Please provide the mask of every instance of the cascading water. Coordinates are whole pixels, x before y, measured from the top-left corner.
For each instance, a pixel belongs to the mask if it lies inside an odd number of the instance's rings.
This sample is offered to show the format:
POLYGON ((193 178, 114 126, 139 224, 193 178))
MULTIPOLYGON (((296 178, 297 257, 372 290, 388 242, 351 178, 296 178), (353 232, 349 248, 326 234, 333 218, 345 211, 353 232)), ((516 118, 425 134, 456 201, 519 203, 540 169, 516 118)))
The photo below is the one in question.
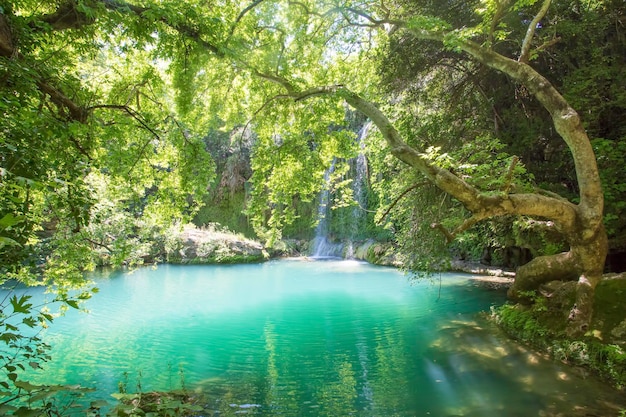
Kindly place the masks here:
POLYGON ((367 121, 361 128, 358 134, 357 138, 360 151, 354 162, 355 169, 352 184, 353 195, 355 200, 356 205, 352 209, 350 220, 350 225, 349 246, 346 257, 350 258, 354 256, 352 242, 362 237, 363 232, 365 228, 367 219, 366 213, 367 199, 368 166, 365 154, 365 140, 372 125, 372 121, 367 121))
MULTIPOLYGON (((351 162, 352 168, 352 190, 356 205, 352 208, 348 218, 348 222, 344 223, 345 233, 343 237, 347 242, 348 247, 345 251, 345 258, 354 258, 354 252, 352 242, 360 238, 365 227, 367 219, 364 209, 367 205, 367 160, 364 153, 366 137, 372 124, 367 121, 358 132, 357 139, 360 150, 359 155, 351 162)), ((313 258, 336 257, 344 257, 344 243, 332 242, 329 236, 330 212, 329 208, 330 194, 328 184, 335 168, 335 160, 324 175, 326 185, 320 195, 318 210, 318 223, 311 253, 313 258)))
POLYGON ((326 171, 324 175, 325 185, 320 195, 320 199, 318 207, 318 223, 311 253, 312 258, 337 257, 342 257, 343 245, 338 243, 333 243, 328 240, 329 228, 329 212, 330 193, 328 185, 330 180, 330 176, 334 172, 335 164, 334 159, 330 166, 326 171))

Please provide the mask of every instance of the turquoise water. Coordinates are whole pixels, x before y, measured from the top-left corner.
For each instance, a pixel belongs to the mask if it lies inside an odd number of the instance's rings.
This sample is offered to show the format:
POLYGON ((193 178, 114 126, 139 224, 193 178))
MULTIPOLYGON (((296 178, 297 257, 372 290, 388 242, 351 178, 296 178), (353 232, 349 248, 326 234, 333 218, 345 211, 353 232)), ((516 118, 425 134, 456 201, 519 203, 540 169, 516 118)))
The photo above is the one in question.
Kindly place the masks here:
POLYGON ((409 283, 408 278, 396 270, 353 261, 324 261, 284 260, 255 265, 213 266, 160 266, 98 279, 99 294, 84 304, 90 313, 71 311, 56 320, 44 336, 54 358, 36 378, 39 383, 78 384, 97 388, 96 396, 106 399, 123 384, 130 392, 177 389, 182 387, 205 394, 206 415, 326 416, 502 416, 575 415, 578 410, 599 412, 591 415, 617 415, 618 394, 592 379, 539 357, 508 341, 475 313, 503 303, 505 294, 474 286, 468 276, 445 274, 440 281, 409 283))

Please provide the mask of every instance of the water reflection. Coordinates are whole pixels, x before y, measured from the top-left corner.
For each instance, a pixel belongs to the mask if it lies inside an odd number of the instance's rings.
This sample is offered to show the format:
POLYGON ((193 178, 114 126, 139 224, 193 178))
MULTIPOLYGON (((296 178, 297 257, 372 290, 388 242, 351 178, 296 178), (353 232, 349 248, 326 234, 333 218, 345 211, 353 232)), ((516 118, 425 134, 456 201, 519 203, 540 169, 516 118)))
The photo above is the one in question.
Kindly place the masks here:
POLYGON ((303 379, 302 374, 310 364, 298 360, 299 356, 292 349, 282 350, 273 324, 265 326, 266 360, 265 380, 256 382, 251 375, 204 382, 202 389, 210 409, 225 416, 252 415, 275 416, 413 416, 417 415, 483 417, 498 416, 616 416, 625 403, 619 392, 609 389, 591 378, 586 378, 575 370, 550 361, 501 338, 488 322, 451 320, 434 331, 437 336, 426 348, 416 354, 420 359, 406 354, 406 342, 389 325, 373 329, 377 340, 373 349, 367 353, 371 345, 364 345, 356 339, 354 355, 349 353, 327 354, 321 358, 325 372, 324 378, 303 379), (412 372, 418 374, 418 378, 411 377, 412 372))
POLYGON ((96 386, 104 399, 114 392, 126 372, 130 391, 139 383, 144 391, 180 388, 183 382, 204 403, 207 415, 320 416, 532 416, 616 415, 619 407, 626 408, 618 393, 593 380, 537 356, 499 336, 487 322, 476 319, 476 313, 504 300, 504 295, 468 285, 468 277, 446 275, 441 289, 428 283, 409 284, 406 277, 396 271, 355 262, 286 262, 224 267, 162 267, 114 277, 100 283, 101 292, 88 303, 89 315, 72 312, 52 326, 45 338, 55 347, 52 353, 56 360, 35 376, 39 381, 96 386))

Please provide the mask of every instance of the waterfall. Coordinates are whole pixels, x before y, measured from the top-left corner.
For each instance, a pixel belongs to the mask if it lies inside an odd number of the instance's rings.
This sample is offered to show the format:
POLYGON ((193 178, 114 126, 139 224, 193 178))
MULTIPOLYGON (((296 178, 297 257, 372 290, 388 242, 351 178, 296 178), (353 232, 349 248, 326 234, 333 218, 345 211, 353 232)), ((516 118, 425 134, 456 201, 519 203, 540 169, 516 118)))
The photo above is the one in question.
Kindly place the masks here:
POLYGON ((334 170, 335 164, 334 159, 330 166, 325 172, 324 177, 325 185, 320 195, 318 210, 318 223, 313 244, 313 248, 310 255, 314 258, 337 257, 342 257, 343 244, 333 243, 328 240, 329 228, 329 218, 330 212, 329 208, 330 196, 329 185, 330 177, 334 170))
MULTIPOLYGON (((358 156, 351 161, 352 183, 353 195, 356 205, 349 209, 348 222, 342 221, 344 230, 342 237, 346 242, 345 258, 354 258, 353 241, 363 238, 367 220, 366 212, 367 202, 368 168, 365 153, 365 140, 372 125, 371 121, 367 122, 360 129, 357 136, 358 145, 360 150, 358 156)), ((329 241, 330 215, 329 205, 331 197, 328 184, 335 167, 335 160, 324 174, 325 186, 320 195, 318 209, 318 222, 311 252, 311 256, 315 258, 334 257, 343 257, 345 244, 329 241)))
POLYGON ((367 220, 366 210, 367 204, 368 169, 367 160, 365 154, 365 140, 372 125, 371 121, 367 121, 358 132, 357 139, 360 151, 358 155, 353 162, 353 176, 352 187, 353 195, 356 205, 352 207, 348 227, 348 247, 346 251, 346 258, 354 258, 353 242, 363 238, 367 220))

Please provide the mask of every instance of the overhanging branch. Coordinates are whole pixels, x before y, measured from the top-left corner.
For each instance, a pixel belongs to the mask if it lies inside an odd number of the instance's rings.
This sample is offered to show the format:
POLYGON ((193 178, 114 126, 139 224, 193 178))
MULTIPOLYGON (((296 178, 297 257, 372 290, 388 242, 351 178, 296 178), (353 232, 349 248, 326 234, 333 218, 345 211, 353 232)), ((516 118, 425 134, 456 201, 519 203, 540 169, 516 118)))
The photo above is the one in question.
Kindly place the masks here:
POLYGON ((67 96, 60 90, 42 79, 36 82, 39 90, 51 98, 50 99, 57 107, 62 112, 67 110, 68 113, 65 118, 82 123, 85 123, 89 115, 89 111, 75 102, 67 96))
POLYGON ((380 224, 383 220, 383 219, 387 217, 391 211, 399 202, 399 201, 411 191, 425 185, 429 183, 429 181, 422 181, 424 182, 417 183, 411 186, 406 189, 398 196, 394 199, 394 200, 380 217, 380 218, 377 223, 380 224))
MULTIPOLYGON (((474 215, 464 224, 469 227, 474 223, 487 218, 508 215, 526 215, 547 218, 554 221, 562 231, 571 230, 577 216, 575 206, 567 201, 530 193, 526 194, 485 194, 451 172, 432 163, 426 156, 407 144, 384 113, 376 105, 341 85, 315 87, 300 91, 285 78, 274 75, 261 74, 257 72, 256 75, 281 86, 287 91, 286 95, 296 102, 321 96, 329 95, 344 99, 349 105, 369 118, 377 127, 390 148, 393 155, 418 171, 437 187, 455 198, 474 215)), ((513 160, 510 167, 510 176, 517 162, 513 160)))

